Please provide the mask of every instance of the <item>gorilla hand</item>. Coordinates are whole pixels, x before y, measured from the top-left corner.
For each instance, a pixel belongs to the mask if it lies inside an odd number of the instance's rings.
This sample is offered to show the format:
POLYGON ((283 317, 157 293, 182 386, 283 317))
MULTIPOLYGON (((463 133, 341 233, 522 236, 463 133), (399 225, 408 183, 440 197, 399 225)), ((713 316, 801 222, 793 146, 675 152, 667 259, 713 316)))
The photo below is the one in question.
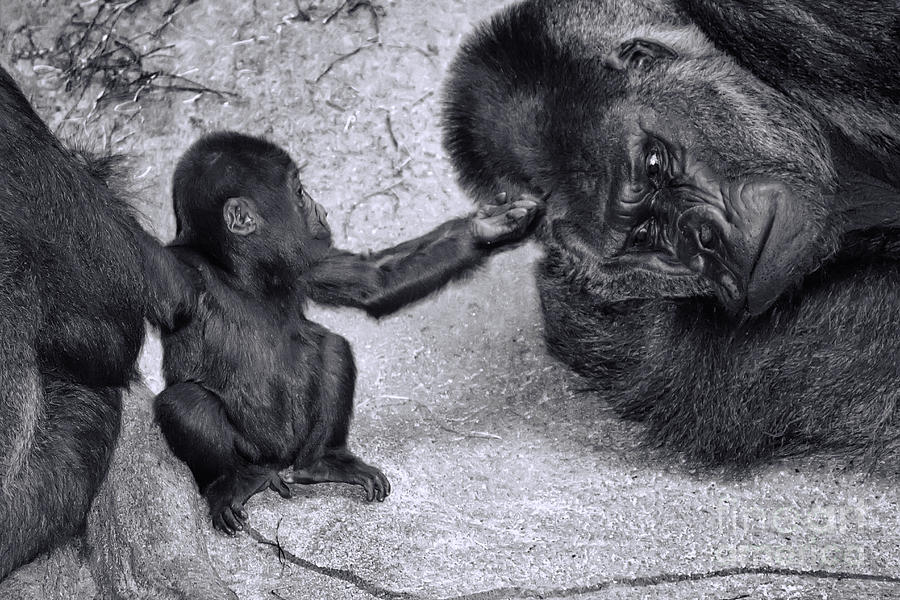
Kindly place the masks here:
POLYGON ((480 203, 470 222, 470 228, 477 242, 484 245, 489 245, 521 239, 531 230, 531 226, 537 216, 543 212, 545 206, 543 198, 539 198, 528 193, 523 193, 514 200, 510 200, 509 194, 503 192, 496 195, 491 199, 480 203))

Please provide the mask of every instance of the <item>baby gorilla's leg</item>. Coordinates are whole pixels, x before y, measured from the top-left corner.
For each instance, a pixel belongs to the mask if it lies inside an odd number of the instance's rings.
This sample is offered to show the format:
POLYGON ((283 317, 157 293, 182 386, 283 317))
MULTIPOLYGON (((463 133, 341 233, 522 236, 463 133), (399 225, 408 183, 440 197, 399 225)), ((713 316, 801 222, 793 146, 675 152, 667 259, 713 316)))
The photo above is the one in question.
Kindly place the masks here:
POLYGON ((269 486, 284 497, 290 497, 290 491, 279 477, 275 466, 253 464, 236 454, 235 449, 242 437, 231 423, 219 398, 213 393, 198 384, 180 383, 171 386, 158 395, 155 401, 156 418, 173 452, 191 468, 201 492, 207 500, 214 526, 229 535, 242 528, 247 518, 243 505, 253 495, 269 486))
POLYGON ((324 337, 320 347, 320 359, 324 369, 319 400, 322 419, 328 426, 324 447, 302 452, 295 462, 293 469, 285 474, 284 480, 288 483, 311 484, 329 482, 355 484, 365 488, 368 501, 383 501, 390 492, 390 483, 384 474, 377 468, 362 461, 347 448, 347 439, 352 412, 355 387, 356 371, 351 347, 345 339, 329 331, 324 337))

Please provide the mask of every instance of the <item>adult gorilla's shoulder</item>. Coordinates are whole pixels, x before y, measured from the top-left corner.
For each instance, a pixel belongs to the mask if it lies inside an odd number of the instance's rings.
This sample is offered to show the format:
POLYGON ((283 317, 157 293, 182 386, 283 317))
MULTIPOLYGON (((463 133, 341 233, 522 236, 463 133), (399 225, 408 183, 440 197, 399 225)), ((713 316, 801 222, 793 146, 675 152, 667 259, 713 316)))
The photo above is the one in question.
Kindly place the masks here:
POLYGON ((730 2, 717 2, 710 0, 678 0, 678 5, 714 42, 762 80, 810 108, 855 144, 855 151, 865 150, 892 164, 891 175, 897 175, 897 158, 900 153, 900 10, 895 0, 794 0, 730 2))

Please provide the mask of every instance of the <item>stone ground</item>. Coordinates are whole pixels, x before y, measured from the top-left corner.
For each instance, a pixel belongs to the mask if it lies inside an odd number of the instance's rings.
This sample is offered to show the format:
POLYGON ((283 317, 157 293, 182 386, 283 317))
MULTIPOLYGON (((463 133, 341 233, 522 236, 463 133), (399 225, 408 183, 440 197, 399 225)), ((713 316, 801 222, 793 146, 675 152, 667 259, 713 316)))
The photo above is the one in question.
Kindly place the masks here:
MULTIPOLYGON (((495 258, 487 269, 431 299, 379 323, 349 310, 312 309, 312 316, 352 341, 360 371, 352 445, 391 478, 394 492, 384 504, 365 504, 360 490, 337 486, 297 487, 291 501, 266 492, 250 501, 251 530, 234 538, 205 532, 216 569, 242 599, 484 599, 577 598, 581 599, 900 598, 900 517, 897 475, 867 476, 825 458, 778 463, 738 481, 694 472, 676 459, 640 447, 640 428, 614 418, 601 399, 581 390, 583 383, 544 353, 532 268, 539 249, 529 245, 495 258)), ((163 40, 173 46, 156 60, 214 88, 235 91, 236 97, 154 94, 86 115, 84 101, 64 120, 73 99, 60 90, 57 74, 35 62, 9 60, 13 28, 43 13, 26 3, 3 7, 3 63, 20 80, 41 114, 63 134, 131 155, 137 201, 146 222, 166 241, 174 233, 168 186, 176 158, 199 134, 228 127, 266 136, 287 147, 301 165, 306 187, 328 208, 338 243, 353 249, 380 248, 421 233, 470 207, 455 185, 440 145, 438 118, 442 75, 463 34, 504 1, 386 0, 377 26, 366 9, 323 22, 340 2, 299 3, 315 17, 311 23, 288 20, 297 10, 292 0, 261 2, 200 0, 181 9, 163 40)), ((159 345, 150 340, 141 365, 151 389, 160 389, 159 345)))

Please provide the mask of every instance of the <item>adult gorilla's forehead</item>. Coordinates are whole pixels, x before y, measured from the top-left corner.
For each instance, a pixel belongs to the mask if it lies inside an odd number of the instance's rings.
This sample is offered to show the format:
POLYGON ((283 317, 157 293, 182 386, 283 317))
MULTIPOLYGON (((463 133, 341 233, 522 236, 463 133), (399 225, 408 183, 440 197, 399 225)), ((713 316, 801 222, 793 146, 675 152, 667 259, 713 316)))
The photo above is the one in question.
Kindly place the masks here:
POLYGON ((628 73, 627 92, 613 102, 609 109, 607 123, 628 116, 638 116, 643 127, 689 149, 695 157, 713 167, 721 176, 731 178, 765 175, 802 187, 831 188, 835 178, 829 147, 817 121, 807 112, 724 56, 662 61, 645 71, 635 70, 628 73))

